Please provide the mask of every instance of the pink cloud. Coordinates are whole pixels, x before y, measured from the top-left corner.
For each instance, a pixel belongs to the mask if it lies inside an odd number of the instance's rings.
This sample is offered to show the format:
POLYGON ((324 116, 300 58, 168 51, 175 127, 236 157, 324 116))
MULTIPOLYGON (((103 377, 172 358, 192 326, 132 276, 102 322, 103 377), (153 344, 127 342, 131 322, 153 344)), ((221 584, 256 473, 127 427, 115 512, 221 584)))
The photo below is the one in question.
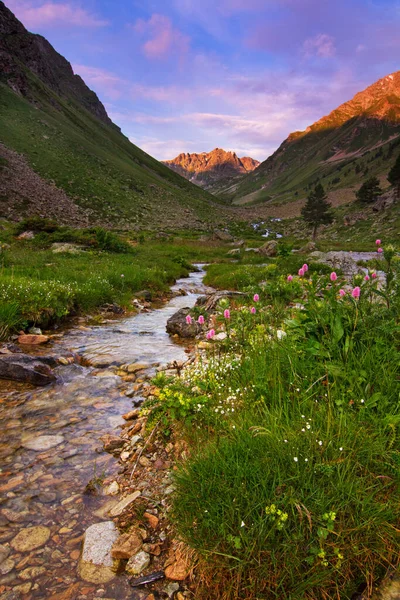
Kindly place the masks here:
POLYGON ((7 5, 23 23, 26 27, 31 28, 50 26, 67 26, 97 28, 108 25, 107 21, 98 18, 88 12, 84 9, 69 3, 56 3, 51 1, 39 4, 31 1, 19 0, 8 0, 7 5))
POLYGON ((123 90, 127 83, 116 75, 103 69, 77 64, 72 65, 74 72, 82 77, 86 83, 91 85, 98 91, 100 91, 110 98, 116 100, 121 97, 123 90))
POLYGON ((315 56, 326 58, 330 58, 334 56, 336 52, 334 40, 332 36, 325 34, 319 34, 314 37, 306 39, 303 45, 303 52, 305 57, 308 58, 315 56))
POLYGON ((147 58, 152 59, 160 59, 167 58, 174 54, 182 58, 186 55, 189 49, 190 38, 182 33, 177 29, 173 27, 171 20, 166 16, 159 14, 153 14, 149 20, 138 19, 132 27, 135 31, 144 38, 147 38, 142 47, 142 49, 147 58))

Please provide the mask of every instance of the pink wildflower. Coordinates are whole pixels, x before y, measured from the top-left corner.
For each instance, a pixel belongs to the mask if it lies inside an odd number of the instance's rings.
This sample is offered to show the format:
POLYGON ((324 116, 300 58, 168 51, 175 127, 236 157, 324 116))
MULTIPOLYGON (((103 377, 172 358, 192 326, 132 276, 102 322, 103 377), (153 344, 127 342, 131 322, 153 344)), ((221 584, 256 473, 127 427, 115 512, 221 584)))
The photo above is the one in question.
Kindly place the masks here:
POLYGON ((374 271, 371 275, 372 278, 375 279, 377 278, 377 275, 374 271))
POLYGON ((380 246, 377 250, 378 253, 382 253, 383 252, 383 248, 381 247, 380 246))
POLYGON ((303 277, 305 273, 304 269, 302 268, 300 268, 298 272, 298 275, 301 277, 303 277))
POLYGON ((360 297, 360 287, 356 286, 352 291, 352 297, 356 299, 360 297))
POLYGON ((307 263, 303 264, 302 268, 304 272, 304 273, 308 271, 309 269, 308 265, 306 264, 307 263))
POLYGON ((206 337, 208 340, 212 339, 215 335, 215 331, 216 330, 212 329, 211 330, 207 332, 206 337))
POLYGON ((252 315, 256 314, 256 309, 255 307, 251 307, 250 311, 251 309, 251 314, 254 314, 252 315))
POLYGON ((377 239, 375 243, 376 245, 380 246, 381 244, 381 240, 379 239, 377 239))
POLYGON ((288 275, 287 280, 289 282, 291 282, 293 280, 293 276, 292 275, 288 275))
POLYGON ((254 294, 253 298, 254 302, 258 302, 259 300, 259 296, 256 292, 256 294, 254 294))
POLYGON ((337 280, 337 276, 336 272, 332 272, 330 275, 330 280, 333 282, 337 280))
POLYGON ((229 309, 225 309, 224 312, 224 318, 226 319, 230 319, 230 311, 229 309))
POLYGON ((339 291, 339 295, 342 297, 343 297, 347 294, 346 293, 344 289, 340 289, 339 291))
POLYGON ((369 274, 365 275, 364 279, 365 281, 369 281, 370 279, 369 275, 367 275, 369 274))
POLYGON ((201 315, 198 318, 198 323, 201 325, 203 325, 205 321, 204 317, 205 316, 201 315))
POLYGON ((186 318, 186 323, 189 325, 193 324, 192 323, 192 317, 189 315, 187 315, 186 318))

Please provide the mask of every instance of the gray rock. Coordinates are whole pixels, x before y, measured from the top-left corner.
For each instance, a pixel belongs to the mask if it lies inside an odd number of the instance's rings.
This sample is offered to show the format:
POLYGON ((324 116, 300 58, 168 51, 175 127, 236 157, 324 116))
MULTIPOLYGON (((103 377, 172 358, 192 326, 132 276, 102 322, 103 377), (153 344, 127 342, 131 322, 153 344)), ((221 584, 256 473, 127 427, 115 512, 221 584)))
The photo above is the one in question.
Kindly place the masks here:
POLYGON ((240 255, 241 251, 241 249, 239 248, 233 248, 235 249, 231 249, 227 254, 229 256, 233 256, 240 255))
POLYGON ((149 566, 150 562, 150 555, 143 551, 141 551, 136 554, 130 558, 126 566, 126 571, 130 574, 135 575, 139 575, 149 566))
POLYGON ((204 307, 206 311, 214 311, 221 299, 242 298, 246 295, 244 293, 224 290, 225 291, 219 291, 209 295, 207 297, 201 296, 196 303, 196 306, 200 306, 204 307), (204 297, 206 300, 204 301, 204 297))
POLYGON ((192 338, 196 336, 201 330, 201 326, 197 322, 192 319, 191 325, 186 322, 186 317, 191 313, 191 309, 186 307, 179 310, 173 316, 168 319, 166 328, 167 332, 171 335, 177 335, 183 338, 192 338))
POLYGON ((277 255, 278 242, 274 240, 271 240, 265 244, 260 248, 259 249, 259 253, 260 253, 265 256, 273 257, 277 255))
POLYGON ((44 359, 33 356, 22 354, 13 354, 9 355, 0 355, 0 379, 4 379, 29 383, 38 386, 44 386, 56 381, 56 377, 47 363, 44 359))
POLYGON ((79 564, 78 569, 80 577, 86 581, 97 584, 106 583, 115 577, 115 573, 113 569, 116 565, 111 555, 112 548, 119 536, 117 529, 112 521, 106 521, 106 522, 94 524, 87 529, 84 535, 84 540, 82 554, 79 564))
POLYGON ((25 231, 18 236, 17 239, 22 240, 30 240, 34 239, 35 235, 33 231, 25 231))

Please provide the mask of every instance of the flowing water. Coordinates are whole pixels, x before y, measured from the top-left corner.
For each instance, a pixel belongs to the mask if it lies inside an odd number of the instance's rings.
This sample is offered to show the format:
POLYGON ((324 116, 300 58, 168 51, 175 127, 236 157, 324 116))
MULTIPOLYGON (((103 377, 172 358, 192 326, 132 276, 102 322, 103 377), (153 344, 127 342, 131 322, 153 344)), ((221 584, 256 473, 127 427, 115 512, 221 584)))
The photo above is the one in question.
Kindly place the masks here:
MULTIPOLYGON (((44 389, 30 389, 11 382, 0 382, 0 599, 21 600, 56 598, 60 600, 106 597, 117 600, 137 597, 123 575, 104 585, 94 585, 81 581, 77 572, 82 536, 86 528, 103 519, 95 515, 110 497, 84 495, 85 485, 94 477, 101 475, 109 476, 117 473, 119 465, 115 458, 103 452, 99 437, 106 433, 117 433, 123 421, 120 415, 132 409, 132 400, 125 395, 126 384, 112 372, 73 364, 56 368, 59 382, 44 389), (50 536, 46 544, 30 551, 12 548, 12 541, 22 529, 42 525, 50 536)), ((56 350, 69 349, 77 352, 97 366, 105 367, 116 364, 139 362, 153 366, 186 359, 185 347, 169 337, 165 329, 167 319, 181 308, 194 306, 198 295, 210 291, 201 283, 205 272, 201 270, 177 282, 172 291, 184 290, 187 295, 178 295, 161 308, 100 326, 69 331, 57 343, 56 350)))

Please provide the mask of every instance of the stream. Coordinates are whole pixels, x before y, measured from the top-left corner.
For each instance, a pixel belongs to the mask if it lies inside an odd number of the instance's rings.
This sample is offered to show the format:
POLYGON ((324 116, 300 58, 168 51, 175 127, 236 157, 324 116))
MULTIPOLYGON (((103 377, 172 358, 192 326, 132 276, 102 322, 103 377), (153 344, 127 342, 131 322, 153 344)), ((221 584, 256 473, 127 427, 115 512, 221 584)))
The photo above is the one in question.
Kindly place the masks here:
POLYGON ((99 326, 75 328, 67 332, 54 342, 53 349, 74 351, 91 362, 90 368, 74 364, 57 367, 58 383, 44 388, 34 389, 12 382, 0 381, 0 421, 2 433, 0 443, 0 600, 55 599, 59 600, 103 598, 109 600, 142 597, 132 590, 124 576, 117 577, 107 584, 95 585, 82 581, 77 572, 83 534, 90 525, 107 519, 100 510, 111 497, 83 494, 87 484, 93 477, 117 475, 120 466, 114 457, 104 452, 99 438, 106 433, 117 434, 123 422, 121 415, 131 410, 133 404, 140 402, 140 397, 130 398, 126 395, 128 384, 106 367, 139 362, 148 365, 147 375, 154 373, 157 366, 164 366, 173 360, 181 361, 187 358, 184 345, 178 343, 166 333, 166 322, 180 307, 193 307, 199 295, 212 291, 203 285, 204 270, 200 270, 177 282, 170 290, 176 293, 183 289, 187 295, 177 295, 162 307, 126 318, 119 318, 99 326), (20 531, 39 526, 45 542, 34 548, 23 548, 13 541, 20 531))

